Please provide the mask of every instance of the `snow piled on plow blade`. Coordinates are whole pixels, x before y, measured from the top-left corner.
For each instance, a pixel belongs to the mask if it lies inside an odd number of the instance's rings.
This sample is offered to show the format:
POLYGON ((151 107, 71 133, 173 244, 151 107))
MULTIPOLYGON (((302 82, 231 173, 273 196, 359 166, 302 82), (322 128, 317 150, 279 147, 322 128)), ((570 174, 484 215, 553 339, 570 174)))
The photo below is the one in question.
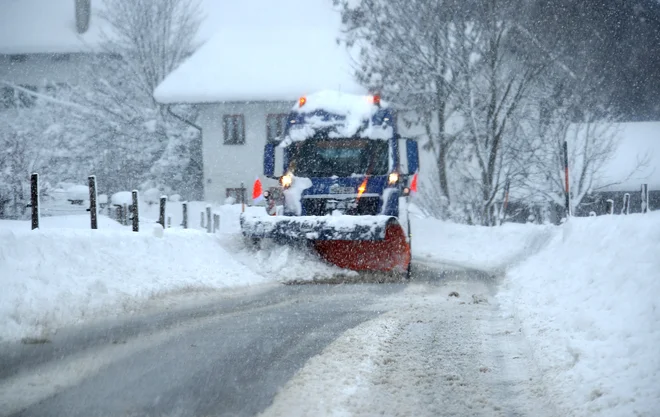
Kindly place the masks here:
POLYGON ((241 228, 244 236, 254 238, 293 239, 326 240, 351 240, 355 241, 366 240, 385 240, 385 232, 387 224, 391 221, 396 221, 395 217, 382 215, 370 216, 351 216, 347 215, 335 216, 252 216, 243 214, 241 218, 241 228))

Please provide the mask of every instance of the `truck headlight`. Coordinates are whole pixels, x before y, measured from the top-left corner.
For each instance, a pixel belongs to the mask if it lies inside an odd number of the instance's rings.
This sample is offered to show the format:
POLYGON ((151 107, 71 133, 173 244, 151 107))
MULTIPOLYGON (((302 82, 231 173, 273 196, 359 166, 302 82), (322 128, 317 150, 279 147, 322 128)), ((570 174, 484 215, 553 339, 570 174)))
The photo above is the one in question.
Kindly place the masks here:
POLYGON ((388 183, 389 185, 393 185, 397 183, 399 179, 399 175, 396 171, 391 173, 390 173, 388 177, 388 183))
POLYGON ((285 189, 289 188, 292 184, 293 180, 293 177, 291 173, 287 172, 287 173, 280 177, 280 182, 281 186, 285 189))

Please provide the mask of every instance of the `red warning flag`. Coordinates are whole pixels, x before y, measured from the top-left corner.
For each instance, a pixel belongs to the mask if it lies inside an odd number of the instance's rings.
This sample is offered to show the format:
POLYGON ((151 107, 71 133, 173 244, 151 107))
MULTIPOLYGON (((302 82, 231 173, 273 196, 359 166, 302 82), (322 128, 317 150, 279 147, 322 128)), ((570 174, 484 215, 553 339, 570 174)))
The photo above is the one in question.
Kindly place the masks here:
POLYGON ((415 192, 415 194, 418 190, 418 173, 416 172, 413 176, 412 181, 411 179, 410 190, 411 192, 415 192))
POLYGON ((262 185, 260 180, 257 176, 253 185, 252 198, 254 203, 260 202, 263 198, 263 194, 262 185))

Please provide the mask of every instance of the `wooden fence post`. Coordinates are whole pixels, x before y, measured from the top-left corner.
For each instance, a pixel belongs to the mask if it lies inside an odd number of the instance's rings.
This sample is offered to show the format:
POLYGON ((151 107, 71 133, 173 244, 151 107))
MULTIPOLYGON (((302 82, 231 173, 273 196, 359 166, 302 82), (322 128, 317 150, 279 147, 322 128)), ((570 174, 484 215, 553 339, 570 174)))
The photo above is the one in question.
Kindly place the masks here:
POLYGON ((200 214, 200 228, 205 228, 204 219, 205 219, 205 215, 204 211, 201 211, 200 214))
POLYGON ((612 199, 608 199, 606 200, 607 206, 607 214, 612 215, 613 215, 614 207, 614 202, 612 199))
POLYGON ((34 230, 39 228, 40 219, 39 204, 39 194, 38 173, 32 173, 31 178, 31 229, 34 230))
POLYGON ((570 199, 569 176, 568 153, 568 148, 567 141, 563 141, 563 156, 565 180, 565 205, 566 215, 569 216, 571 215, 570 204, 570 199))
POLYGON ((95 230, 98 229, 97 208, 97 198, 96 179, 95 175, 90 175, 88 178, 89 192, 90 204, 89 208, 90 214, 91 229, 95 230))
POLYGON ((132 230, 134 232, 138 232, 139 230, 139 220, 138 197, 138 191, 136 190, 132 190, 132 230))
POLYGON ((213 214, 213 231, 214 233, 218 231, 219 230, 220 220, 220 215, 218 214, 213 214))
POLYGON ((171 228, 172 220, 171 216, 167 216, 167 228, 171 228))
POLYGON ((630 199, 630 195, 629 193, 625 193, 624 195, 623 202, 622 214, 627 215, 629 214, 630 199))
POLYGON ((158 222, 163 228, 163 230, 166 226, 165 221, 165 214, 166 208, 167 196, 161 196, 160 198, 159 213, 159 218, 158 222))
POLYGON ((128 225, 129 215, 130 209, 128 204, 124 204, 123 207, 123 225, 128 225))
POLYGON ((182 223, 182 227, 185 229, 189 228, 188 227, 188 204, 187 202, 183 202, 182 205, 182 212, 183 210, 182 216, 183 214, 182 223))
POLYGON ((649 199, 648 188, 648 184, 642 184, 641 189, 641 212, 646 214, 649 210, 649 199))
POLYGON ((211 207, 212 206, 208 205, 206 207, 206 225, 207 233, 211 233, 212 231, 212 222, 211 211, 211 207))

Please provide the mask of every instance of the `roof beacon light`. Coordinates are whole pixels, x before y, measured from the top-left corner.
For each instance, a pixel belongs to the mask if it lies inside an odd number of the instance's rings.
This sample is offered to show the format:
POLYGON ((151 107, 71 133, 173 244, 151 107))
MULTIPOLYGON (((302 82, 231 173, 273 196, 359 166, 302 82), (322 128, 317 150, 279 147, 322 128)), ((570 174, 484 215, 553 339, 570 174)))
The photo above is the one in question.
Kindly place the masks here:
POLYGON ((306 103, 307 100, 305 96, 299 98, 299 107, 303 107, 306 103))
POLYGON ((377 106, 381 107, 380 106, 381 102, 381 98, 380 95, 376 94, 370 97, 370 101, 377 106))

